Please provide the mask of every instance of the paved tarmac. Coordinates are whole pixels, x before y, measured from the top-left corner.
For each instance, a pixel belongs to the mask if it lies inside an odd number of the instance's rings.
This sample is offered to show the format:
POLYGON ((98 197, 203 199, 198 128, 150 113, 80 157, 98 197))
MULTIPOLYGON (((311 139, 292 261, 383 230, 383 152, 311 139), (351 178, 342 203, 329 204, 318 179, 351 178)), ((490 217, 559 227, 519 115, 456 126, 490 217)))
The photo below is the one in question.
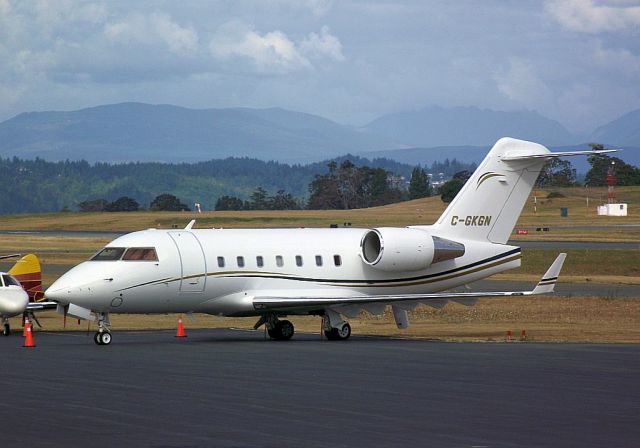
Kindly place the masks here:
POLYGON ((522 343, 448 343, 356 337, 344 342, 320 341, 318 335, 298 334, 289 342, 264 341, 262 332, 217 329, 189 331, 186 339, 177 339, 168 331, 116 332, 111 346, 96 346, 88 333, 36 333, 36 348, 22 348, 19 335, 0 339, 0 426, 4 446, 179 447, 510 447, 637 447, 640 441, 640 345, 544 344, 522 343))

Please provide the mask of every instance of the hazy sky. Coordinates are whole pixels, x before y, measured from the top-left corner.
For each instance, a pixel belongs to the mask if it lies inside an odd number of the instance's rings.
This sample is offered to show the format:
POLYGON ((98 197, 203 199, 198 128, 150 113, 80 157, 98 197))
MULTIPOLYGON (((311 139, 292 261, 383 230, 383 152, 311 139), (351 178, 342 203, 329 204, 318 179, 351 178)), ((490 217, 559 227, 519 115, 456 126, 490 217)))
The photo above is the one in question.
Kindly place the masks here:
POLYGON ((126 101, 175 104, 190 107, 280 107, 322 115, 342 123, 360 125, 382 114, 431 106, 474 106, 499 110, 532 109, 559 121, 573 131, 588 131, 640 106, 640 1, 613 0, 379 1, 283 0, 241 1, 148 1, 0 0, 0 121, 26 111, 65 110, 126 101))

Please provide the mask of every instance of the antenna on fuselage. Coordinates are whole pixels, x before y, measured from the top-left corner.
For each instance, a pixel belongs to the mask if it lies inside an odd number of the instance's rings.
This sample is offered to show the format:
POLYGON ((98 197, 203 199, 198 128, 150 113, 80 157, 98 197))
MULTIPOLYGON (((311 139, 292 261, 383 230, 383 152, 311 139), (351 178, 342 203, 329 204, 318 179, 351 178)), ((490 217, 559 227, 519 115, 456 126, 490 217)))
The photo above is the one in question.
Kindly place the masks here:
POLYGON ((191 230, 196 221, 197 220, 193 219, 185 226, 184 230, 191 230))

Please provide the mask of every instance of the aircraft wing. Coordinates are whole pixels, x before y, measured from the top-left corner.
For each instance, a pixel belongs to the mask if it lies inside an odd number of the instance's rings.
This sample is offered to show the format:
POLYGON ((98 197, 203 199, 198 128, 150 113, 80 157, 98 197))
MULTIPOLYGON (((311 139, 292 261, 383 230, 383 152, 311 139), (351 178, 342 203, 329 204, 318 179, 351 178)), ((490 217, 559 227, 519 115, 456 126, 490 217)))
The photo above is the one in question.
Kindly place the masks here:
POLYGON ((26 311, 33 311, 51 309, 56 309, 57 305, 57 302, 42 300, 44 301, 40 301, 30 302, 27 304, 26 311))
POLYGON ((364 305, 387 305, 402 302, 424 302, 450 300, 458 301, 462 303, 472 303, 479 298, 525 296, 552 293, 559 274, 567 254, 561 252, 533 290, 527 291, 505 292, 445 292, 422 294, 372 295, 309 295, 290 297, 275 294, 271 295, 254 296, 253 305, 256 310, 277 311, 312 310, 335 306, 364 305))

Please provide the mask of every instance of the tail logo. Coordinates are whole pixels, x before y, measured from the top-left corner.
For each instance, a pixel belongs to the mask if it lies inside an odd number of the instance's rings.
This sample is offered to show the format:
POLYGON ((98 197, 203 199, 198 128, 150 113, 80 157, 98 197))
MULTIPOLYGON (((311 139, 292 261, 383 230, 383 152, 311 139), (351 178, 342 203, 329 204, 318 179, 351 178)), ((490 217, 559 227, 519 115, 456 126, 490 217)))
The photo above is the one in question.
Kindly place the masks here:
POLYGON ((506 177, 505 175, 493 172, 486 172, 479 177, 477 183, 476 190, 479 188, 481 184, 485 182, 487 180, 494 177, 506 177))

